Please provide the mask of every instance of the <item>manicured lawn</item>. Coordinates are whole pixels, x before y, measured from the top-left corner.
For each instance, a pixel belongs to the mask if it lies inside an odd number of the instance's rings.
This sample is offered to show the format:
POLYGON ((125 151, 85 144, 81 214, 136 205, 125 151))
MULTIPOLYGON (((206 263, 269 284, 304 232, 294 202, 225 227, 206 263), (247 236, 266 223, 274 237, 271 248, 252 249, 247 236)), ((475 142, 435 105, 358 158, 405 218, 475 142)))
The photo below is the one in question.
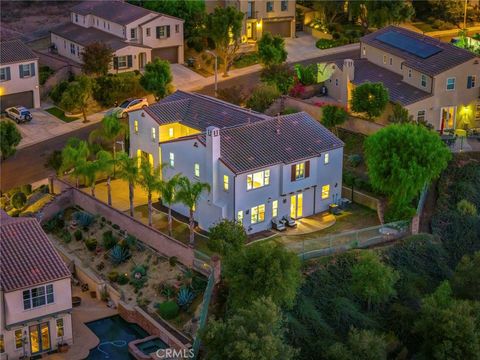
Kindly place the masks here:
POLYGON ((46 109, 47 112, 63 121, 68 123, 74 121, 78 119, 79 118, 73 118, 65 116, 65 115, 64 111, 56 107, 51 107, 53 108, 46 109))

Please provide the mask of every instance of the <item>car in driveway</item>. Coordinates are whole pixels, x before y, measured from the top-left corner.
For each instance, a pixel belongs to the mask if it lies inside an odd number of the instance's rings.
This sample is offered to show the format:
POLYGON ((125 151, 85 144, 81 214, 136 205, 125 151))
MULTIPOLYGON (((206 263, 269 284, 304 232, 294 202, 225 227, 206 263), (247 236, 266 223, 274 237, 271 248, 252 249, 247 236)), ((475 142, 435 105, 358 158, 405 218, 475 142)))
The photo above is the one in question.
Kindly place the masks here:
POLYGON ((119 105, 108 111, 107 114, 108 116, 112 115, 116 115, 119 118, 125 118, 125 120, 128 116, 128 112, 133 110, 137 110, 149 106, 148 102, 146 98, 132 98, 124 101, 119 105))
POLYGON ((32 115, 29 110, 25 107, 21 106, 17 106, 13 107, 10 107, 4 110, 9 118, 13 120, 18 124, 22 123, 29 122, 32 120, 32 115))

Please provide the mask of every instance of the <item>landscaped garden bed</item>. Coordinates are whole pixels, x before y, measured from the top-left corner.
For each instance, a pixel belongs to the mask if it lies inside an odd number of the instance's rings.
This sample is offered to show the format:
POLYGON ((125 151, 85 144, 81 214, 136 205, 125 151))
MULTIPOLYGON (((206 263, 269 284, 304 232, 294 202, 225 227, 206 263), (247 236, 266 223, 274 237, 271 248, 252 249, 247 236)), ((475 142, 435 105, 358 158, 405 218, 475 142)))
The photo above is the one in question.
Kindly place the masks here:
POLYGON ((31 185, 24 185, 18 188, 14 188, 3 194, 0 201, 1 208, 6 211, 8 215, 13 217, 22 216, 29 216, 41 210, 48 203, 53 200, 53 196, 49 193, 47 185, 43 185, 33 190, 31 185))
POLYGON ((55 216, 44 224, 45 229, 53 240, 70 254, 74 255, 80 260, 83 267, 89 268, 101 278, 109 282, 120 294, 121 300, 131 305, 138 305, 149 313, 167 320, 179 330, 190 329, 189 323, 194 316, 202 299, 207 280, 203 276, 180 264, 175 257, 166 258, 145 246, 142 242, 102 217, 92 215, 78 208, 69 208, 55 216))

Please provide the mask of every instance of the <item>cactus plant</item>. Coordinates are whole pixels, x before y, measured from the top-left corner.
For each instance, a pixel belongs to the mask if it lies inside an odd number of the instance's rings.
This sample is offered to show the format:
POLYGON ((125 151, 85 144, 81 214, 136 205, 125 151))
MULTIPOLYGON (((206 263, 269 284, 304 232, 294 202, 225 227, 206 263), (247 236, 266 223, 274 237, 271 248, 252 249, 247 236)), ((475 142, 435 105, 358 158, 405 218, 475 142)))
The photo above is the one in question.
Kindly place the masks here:
POLYGON ((110 253, 110 259, 112 263, 116 265, 120 264, 124 262, 129 259, 131 255, 128 249, 129 248, 123 248, 119 245, 115 245, 112 249, 110 253))
POLYGON ((184 308, 188 308, 188 307, 193 301, 195 297, 195 295, 190 289, 186 287, 182 287, 179 292, 177 298, 177 302, 180 307, 184 308))

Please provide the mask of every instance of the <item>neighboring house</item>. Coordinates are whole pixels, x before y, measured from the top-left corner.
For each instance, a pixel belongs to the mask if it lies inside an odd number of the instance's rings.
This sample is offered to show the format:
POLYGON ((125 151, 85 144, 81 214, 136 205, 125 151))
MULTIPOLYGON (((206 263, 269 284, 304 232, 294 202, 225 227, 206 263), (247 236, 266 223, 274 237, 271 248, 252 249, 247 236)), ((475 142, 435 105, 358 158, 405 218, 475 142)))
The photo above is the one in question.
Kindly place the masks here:
MULTIPOLYGON (((304 112, 285 116, 271 117, 203 95, 178 91, 172 95, 142 110, 130 112, 129 117, 131 138, 130 143, 131 155, 149 161, 156 166, 161 163, 169 165, 163 169, 163 176, 166 180, 179 172, 194 181, 208 182, 211 187, 211 193, 204 193, 195 210, 195 219, 201 228, 207 229, 222 218, 240 221, 250 234, 271 228, 271 219, 287 216, 297 219, 328 210, 330 204, 337 203, 341 196, 342 178, 343 143, 317 121, 304 112)), ((181 214, 188 215, 188 209, 181 204, 175 204, 172 208, 181 214)))
POLYGON ((334 73, 325 83, 331 96, 345 105, 349 102, 351 89, 366 82, 382 82, 389 91, 391 102, 401 103, 415 120, 426 121, 439 131, 468 127, 480 127, 479 77, 480 73, 480 60, 475 54, 455 46, 400 27, 389 26, 361 38, 361 60, 347 59, 328 64, 329 71, 334 73))
POLYGON ((138 70, 144 68, 145 64, 156 58, 167 60, 172 63, 183 63, 183 26, 184 20, 152 11, 121 1, 85 1, 71 9, 71 22, 51 30, 51 44, 59 54, 81 64, 84 47, 94 42, 103 42, 114 50, 114 57, 112 62, 111 73, 138 70))
POLYGON ((29 108, 36 108, 40 107, 40 99, 38 69, 38 57, 33 51, 19 40, 13 40, 11 41, 4 41, 0 43, 0 104, 2 113, 8 107, 20 105, 29 108))
POLYGON ((60 342, 71 344, 73 340, 71 317, 72 304, 71 299, 71 285, 70 272, 58 254, 37 220, 33 218, 12 218, 0 209, 0 359, 18 359, 23 356, 35 356, 55 350, 60 342))
POLYGON ((268 32, 288 38, 295 38, 295 13, 296 1, 280 0, 271 1, 257 0, 250 1, 226 0, 224 1, 217 1, 207 2, 207 12, 213 12, 214 6, 234 6, 245 14, 242 30, 242 42, 253 41, 260 39, 263 33, 268 32))

